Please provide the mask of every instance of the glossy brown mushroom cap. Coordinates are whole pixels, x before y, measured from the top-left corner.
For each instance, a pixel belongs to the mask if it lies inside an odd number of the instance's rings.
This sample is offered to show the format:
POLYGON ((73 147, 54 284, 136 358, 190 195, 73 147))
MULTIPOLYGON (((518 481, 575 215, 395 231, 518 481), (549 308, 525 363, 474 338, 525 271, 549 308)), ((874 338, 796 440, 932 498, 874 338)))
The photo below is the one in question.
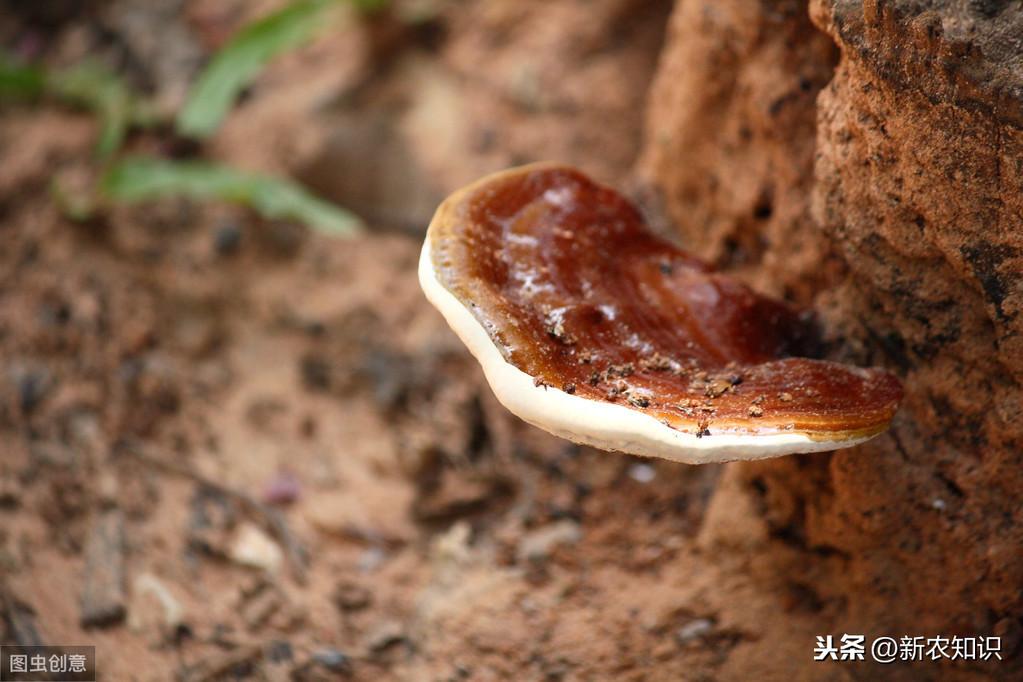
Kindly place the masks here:
POLYGON ((759 295, 649 232, 638 210, 622 196, 570 168, 542 164, 496 174, 455 194, 440 207, 429 229, 420 272, 425 291, 481 361, 499 398, 523 418, 571 439, 610 448, 689 461, 747 458, 842 447, 881 433, 889 424, 903 395, 899 381, 888 372, 799 357, 812 335, 808 319, 787 305, 759 295), (498 353, 491 357, 527 376, 533 392, 524 396, 523 379, 483 357, 480 329, 498 353), (587 409, 600 412, 596 435, 587 409), (542 412, 531 404, 538 400, 546 404, 542 412), (469 315, 460 315, 451 300, 469 315))

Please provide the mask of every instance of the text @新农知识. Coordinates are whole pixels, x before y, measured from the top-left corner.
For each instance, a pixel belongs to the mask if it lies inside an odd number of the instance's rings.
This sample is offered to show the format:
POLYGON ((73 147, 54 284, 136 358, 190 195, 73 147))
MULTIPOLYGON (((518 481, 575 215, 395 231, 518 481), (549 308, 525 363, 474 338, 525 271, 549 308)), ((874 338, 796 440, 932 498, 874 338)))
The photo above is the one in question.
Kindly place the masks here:
POLYGON ((877 637, 870 641, 863 635, 843 634, 839 636, 829 635, 817 635, 814 650, 814 661, 872 661, 885 664, 901 662, 950 660, 955 661, 978 661, 1001 660, 1001 638, 996 636, 962 636, 944 637, 902 636, 898 638, 887 636, 877 637))

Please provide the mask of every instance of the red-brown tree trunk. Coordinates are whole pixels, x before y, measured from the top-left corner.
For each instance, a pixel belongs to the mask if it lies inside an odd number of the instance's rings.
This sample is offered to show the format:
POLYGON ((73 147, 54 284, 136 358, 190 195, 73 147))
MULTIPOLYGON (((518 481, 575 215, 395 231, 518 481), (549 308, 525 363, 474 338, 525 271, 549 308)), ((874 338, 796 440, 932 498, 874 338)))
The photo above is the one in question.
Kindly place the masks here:
POLYGON ((658 195, 690 248, 759 285, 819 310, 831 355, 845 360, 887 366, 903 376, 908 395, 890 433, 852 451, 733 467, 717 495, 748 495, 774 540, 802 552, 805 560, 777 565, 824 598, 844 603, 841 625, 878 634, 1000 634, 1005 648, 1017 646, 1023 605, 1023 130, 1023 4, 1012 2, 814 0, 811 4, 762 0, 679 0, 652 99, 641 174, 658 195))

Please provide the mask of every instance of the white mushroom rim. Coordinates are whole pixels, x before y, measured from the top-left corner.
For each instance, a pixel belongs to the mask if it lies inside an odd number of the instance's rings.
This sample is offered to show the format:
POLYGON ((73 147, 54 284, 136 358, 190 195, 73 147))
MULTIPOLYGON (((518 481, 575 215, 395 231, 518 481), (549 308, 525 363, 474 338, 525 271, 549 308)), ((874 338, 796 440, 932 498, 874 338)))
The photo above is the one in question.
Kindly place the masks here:
POLYGON ((481 365, 487 380, 499 401, 511 412, 528 423, 567 440, 601 449, 692 464, 761 459, 791 454, 827 451, 854 446, 869 440, 879 434, 837 440, 819 440, 798 432, 735 433, 721 432, 700 437, 674 429, 655 418, 619 404, 596 401, 567 393, 552 386, 535 386, 533 377, 507 362, 485 329, 467 307, 439 281, 435 273, 428 234, 420 257, 418 274, 421 286, 428 300, 439 310, 449 325, 481 365))

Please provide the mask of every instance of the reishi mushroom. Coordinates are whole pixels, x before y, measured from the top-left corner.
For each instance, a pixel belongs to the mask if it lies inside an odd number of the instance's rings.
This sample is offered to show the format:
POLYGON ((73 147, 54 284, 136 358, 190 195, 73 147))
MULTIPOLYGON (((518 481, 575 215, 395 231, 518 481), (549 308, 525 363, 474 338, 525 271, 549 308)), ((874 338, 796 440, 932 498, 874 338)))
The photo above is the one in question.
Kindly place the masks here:
POLYGON ((559 437, 603 449, 691 463, 753 459, 850 447, 886 430, 903 395, 899 379, 880 369, 866 369, 799 356, 811 337, 808 319, 788 305, 760 295, 651 233, 637 209, 623 196, 569 167, 538 163, 491 175, 453 194, 440 205, 428 229, 419 264, 422 290, 479 362, 497 398, 518 417, 559 437))

